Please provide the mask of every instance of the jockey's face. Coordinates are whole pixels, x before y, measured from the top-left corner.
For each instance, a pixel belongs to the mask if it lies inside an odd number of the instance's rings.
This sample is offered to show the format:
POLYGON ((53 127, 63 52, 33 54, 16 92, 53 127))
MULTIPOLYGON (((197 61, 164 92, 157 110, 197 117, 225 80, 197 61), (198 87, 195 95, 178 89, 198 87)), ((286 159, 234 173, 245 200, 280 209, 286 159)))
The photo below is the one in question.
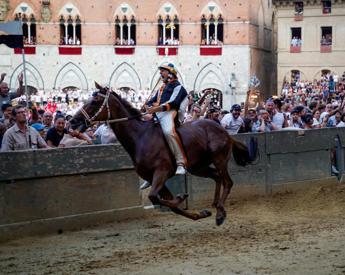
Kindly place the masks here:
POLYGON ((168 78, 169 72, 167 70, 161 69, 160 72, 161 77, 163 81, 167 80, 168 78))

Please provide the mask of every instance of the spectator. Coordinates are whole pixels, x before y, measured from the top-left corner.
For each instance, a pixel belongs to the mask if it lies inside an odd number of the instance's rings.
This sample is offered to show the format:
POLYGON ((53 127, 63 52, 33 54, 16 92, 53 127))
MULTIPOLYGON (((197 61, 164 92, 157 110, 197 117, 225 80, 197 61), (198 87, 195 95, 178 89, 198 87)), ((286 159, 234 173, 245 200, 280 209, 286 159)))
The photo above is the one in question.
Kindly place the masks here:
POLYGON ((214 108, 210 108, 207 112, 206 117, 206 119, 209 119, 214 121, 218 123, 219 124, 220 124, 219 117, 219 111, 214 108))
POLYGON ((20 150, 33 149, 42 148, 46 148, 48 147, 45 141, 33 127, 27 125, 26 111, 23 105, 18 105, 13 109, 12 114, 16 121, 15 125, 8 129, 5 133, 2 141, 1 152, 15 151, 20 150))
POLYGON ((273 124, 277 127, 277 130, 281 130, 283 128, 288 126, 288 123, 286 115, 282 112, 282 105, 283 105, 280 99, 274 99, 273 104, 274 102, 274 106, 272 120, 273 124))
POLYGON ((238 133, 241 127, 244 127, 244 122, 242 118, 240 116, 241 110, 241 106, 237 104, 234 104, 231 109, 231 113, 227 114, 223 117, 221 121, 221 125, 225 128, 230 135, 233 135, 238 133))
POLYGON ((107 144, 116 143, 118 142, 116 137, 112 129, 106 124, 102 124, 95 132, 94 134, 96 138, 99 138, 101 142, 101 144, 107 144))
POLYGON ((46 135, 48 131, 53 125, 52 123, 53 119, 53 113, 50 111, 46 111, 45 113, 44 111, 43 118, 43 123, 45 127, 44 131, 45 133, 46 135))
POLYGON ((263 109, 261 110, 260 111, 260 116, 259 121, 260 119, 260 125, 258 131, 259 132, 270 132, 278 129, 276 125, 271 121, 271 117, 268 111, 264 109, 263 109))
POLYGON ((40 134, 42 138, 45 138, 45 134, 44 132, 45 126, 43 124, 39 123, 35 123, 31 125, 32 127, 36 129, 36 131, 40 134))
POLYGON ((3 104, 8 103, 6 104, 11 104, 11 101, 15 98, 22 96, 24 94, 23 81, 23 74, 18 75, 19 87, 16 92, 9 92, 9 88, 7 83, 3 81, 6 75, 7 74, 3 74, 1 75, 0 92, 0 117, 4 116, 3 115, 1 108, 3 104))
POLYGON ((195 103, 192 107, 191 114, 188 114, 185 120, 185 122, 188 122, 197 120, 201 119, 201 113, 202 111, 200 105, 196 104, 195 103))
POLYGON ((53 147, 58 147, 61 140, 63 139, 64 135, 68 133, 67 129, 65 127, 65 118, 62 116, 56 116, 55 119, 54 123, 54 127, 50 128, 47 133, 46 135, 46 139, 48 146, 53 147))
POLYGON ((299 113, 295 108, 291 113, 291 117, 289 123, 289 127, 301 129, 303 129, 303 126, 304 128, 300 115, 299 117, 299 113))

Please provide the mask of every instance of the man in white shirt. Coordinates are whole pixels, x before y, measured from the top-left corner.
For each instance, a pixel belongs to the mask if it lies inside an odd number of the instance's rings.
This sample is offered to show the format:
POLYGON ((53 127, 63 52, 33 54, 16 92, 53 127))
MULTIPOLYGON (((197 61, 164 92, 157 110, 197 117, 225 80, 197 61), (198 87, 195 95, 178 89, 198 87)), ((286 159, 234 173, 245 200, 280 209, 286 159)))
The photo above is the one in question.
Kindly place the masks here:
POLYGON ((221 121, 221 125, 226 129, 230 136, 231 135, 237 134, 240 129, 244 124, 244 122, 242 118, 240 117, 241 109, 240 105, 236 104, 234 104, 231 109, 230 112, 232 113, 227 114, 223 117, 221 121))

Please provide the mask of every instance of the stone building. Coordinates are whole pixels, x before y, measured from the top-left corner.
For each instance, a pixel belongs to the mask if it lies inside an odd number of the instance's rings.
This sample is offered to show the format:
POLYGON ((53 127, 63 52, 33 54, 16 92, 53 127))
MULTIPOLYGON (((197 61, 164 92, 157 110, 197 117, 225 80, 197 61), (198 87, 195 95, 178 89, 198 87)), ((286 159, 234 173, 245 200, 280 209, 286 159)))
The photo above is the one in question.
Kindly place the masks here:
MULTIPOLYGON (((159 77, 158 66, 168 62, 174 63, 180 80, 189 91, 194 90, 201 93, 206 89, 212 88, 219 92, 224 107, 229 108, 230 104, 244 101, 251 76, 256 75, 261 81, 260 90, 267 95, 271 93, 276 80, 272 51, 272 7, 271 0, 239 0, 191 1, 173 0, 169 1, 153 0, 144 1, 134 0, 122 1, 112 0, 73 0, 69 1, 61 0, 27 0, 0 0, 1 14, 0 21, 22 20, 26 46, 28 84, 33 89, 51 91, 75 87, 86 91, 92 89, 95 81, 109 85, 115 89, 149 90, 153 88, 159 77)), ((12 88, 16 87, 16 76, 23 71, 21 52, 0 45, 0 71, 8 74, 8 82, 12 88)))
POLYGON ((339 76, 343 75, 345 71, 345 64, 344 60, 345 54, 345 1, 341 0, 323 1, 319 0, 299 1, 284 1, 274 0, 274 29, 277 52, 277 58, 278 90, 280 90, 284 81, 289 81, 294 78, 298 78, 311 81, 315 79, 320 79, 321 75, 330 72, 339 76))

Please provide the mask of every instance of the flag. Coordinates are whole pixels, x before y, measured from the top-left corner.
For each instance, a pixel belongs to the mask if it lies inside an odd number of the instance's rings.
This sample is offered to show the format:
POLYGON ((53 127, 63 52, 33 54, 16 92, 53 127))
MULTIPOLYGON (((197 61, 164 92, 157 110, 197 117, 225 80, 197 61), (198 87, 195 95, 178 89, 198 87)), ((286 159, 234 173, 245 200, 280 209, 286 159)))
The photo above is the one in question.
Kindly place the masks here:
POLYGON ((23 48, 23 36, 22 25, 20 21, 13 21, 5 23, 0 23, 0 44, 4 44, 11 48, 23 48))

